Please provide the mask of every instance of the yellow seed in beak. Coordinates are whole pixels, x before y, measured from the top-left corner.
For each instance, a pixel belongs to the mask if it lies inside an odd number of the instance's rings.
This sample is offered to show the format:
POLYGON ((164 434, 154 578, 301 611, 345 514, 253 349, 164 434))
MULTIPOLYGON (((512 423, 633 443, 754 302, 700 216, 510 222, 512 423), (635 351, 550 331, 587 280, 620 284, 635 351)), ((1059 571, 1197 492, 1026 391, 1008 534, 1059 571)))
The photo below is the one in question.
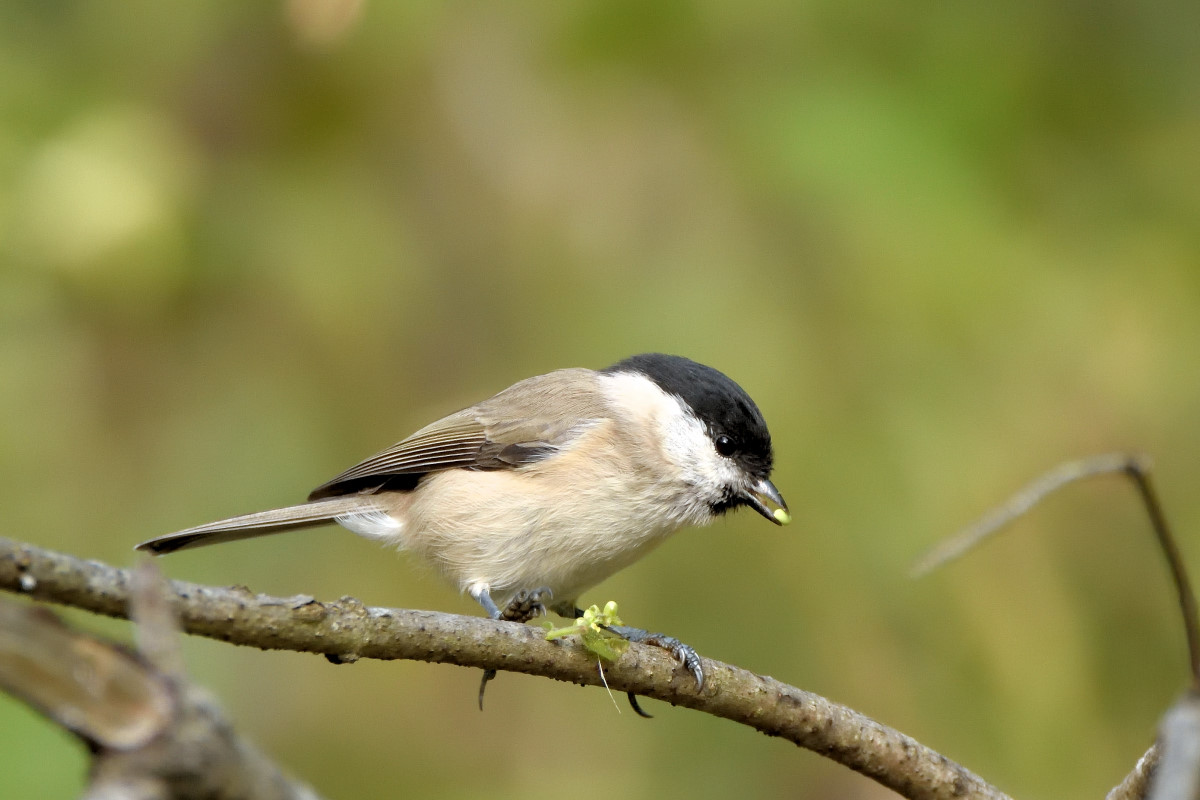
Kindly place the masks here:
POLYGON ((790 514, 785 510, 781 508, 778 508, 773 511, 773 517, 782 525, 788 524, 791 520, 790 514))

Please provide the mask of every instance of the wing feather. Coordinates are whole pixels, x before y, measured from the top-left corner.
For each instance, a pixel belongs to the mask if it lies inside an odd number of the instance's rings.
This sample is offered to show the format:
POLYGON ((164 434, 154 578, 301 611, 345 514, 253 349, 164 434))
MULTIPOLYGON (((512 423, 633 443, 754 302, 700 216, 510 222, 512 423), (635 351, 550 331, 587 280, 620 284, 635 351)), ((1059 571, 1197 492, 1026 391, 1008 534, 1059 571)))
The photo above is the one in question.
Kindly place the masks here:
POLYGON ((360 462, 316 489, 309 496, 310 500, 376 488, 396 476, 411 476, 455 468, 484 469, 512 469, 550 457, 611 412, 602 397, 595 391, 592 371, 575 369, 558 371, 522 381, 481 403, 431 423, 400 442, 360 462))

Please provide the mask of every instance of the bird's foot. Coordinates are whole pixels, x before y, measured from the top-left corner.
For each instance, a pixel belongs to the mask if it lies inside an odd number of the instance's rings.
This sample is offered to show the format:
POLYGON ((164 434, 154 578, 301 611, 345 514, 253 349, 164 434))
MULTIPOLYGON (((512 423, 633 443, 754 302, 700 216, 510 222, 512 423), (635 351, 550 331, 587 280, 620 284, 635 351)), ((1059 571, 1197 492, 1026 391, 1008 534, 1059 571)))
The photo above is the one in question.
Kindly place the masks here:
POLYGON ((695 680, 697 691, 703 689, 704 675, 701 659, 694 649, 675 638, 661 633, 654 633, 638 628, 621 625, 619 626, 607 626, 606 629, 631 642, 652 645, 668 651, 676 659, 691 673, 695 680))
POLYGON ((532 590, 521 590, 513 597, 501 613, 499 618, 503 620, 523 623, 546 613, 546 606, 545 602, 553 598, 553 592, 548 586, 532 590))

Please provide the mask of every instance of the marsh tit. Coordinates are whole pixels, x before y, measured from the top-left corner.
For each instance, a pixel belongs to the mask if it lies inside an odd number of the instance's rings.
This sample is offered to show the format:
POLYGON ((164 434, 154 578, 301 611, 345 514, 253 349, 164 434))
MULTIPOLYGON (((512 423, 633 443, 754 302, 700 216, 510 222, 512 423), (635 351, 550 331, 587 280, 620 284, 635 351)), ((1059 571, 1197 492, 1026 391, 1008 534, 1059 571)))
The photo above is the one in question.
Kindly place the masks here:
MULTIPOLYGON (((567 617, 576 616, 579 594, 646 554, 682 526, 707 524, 730 509, 748 505, 779 526, 791 520, 785 502, 769 478, 774 463, 770 435, 760 411, 746 392, 721 372, 679 356, 642 353, 601 370, 565 369, 522 380, 484 401, 440 419, 314 489, 305 503, 216 521, 145 541, 136 548, 158 554, 335 522, 355 533, 414 553, 476 600, 492 618, 525 619, 545 606, 567 617)), ((668 648, 703 682, 699 659, 692 650, 671 637, 622 626, 619 635, 668 648)))

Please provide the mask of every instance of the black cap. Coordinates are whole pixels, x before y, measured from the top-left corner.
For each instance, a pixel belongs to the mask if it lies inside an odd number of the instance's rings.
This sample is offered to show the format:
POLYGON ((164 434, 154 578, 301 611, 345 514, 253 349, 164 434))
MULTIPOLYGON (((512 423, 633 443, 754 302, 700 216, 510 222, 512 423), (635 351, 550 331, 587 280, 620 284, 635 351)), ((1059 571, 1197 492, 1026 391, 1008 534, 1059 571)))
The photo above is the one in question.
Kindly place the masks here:
POLYGON ((604 373, 634 372, 644 375, 664 391, 681 399, 705 426, 715 443, 722 435, 731 441, 720 444, 730 447, 729 452, 721 452, 735 459, 749 474, 765 478, 771 473, 773 457, 770 435, 761 413, 752 399, 739 385, 718 370, 680 356, 657 353, 634 355, 607 368, 604 373))

